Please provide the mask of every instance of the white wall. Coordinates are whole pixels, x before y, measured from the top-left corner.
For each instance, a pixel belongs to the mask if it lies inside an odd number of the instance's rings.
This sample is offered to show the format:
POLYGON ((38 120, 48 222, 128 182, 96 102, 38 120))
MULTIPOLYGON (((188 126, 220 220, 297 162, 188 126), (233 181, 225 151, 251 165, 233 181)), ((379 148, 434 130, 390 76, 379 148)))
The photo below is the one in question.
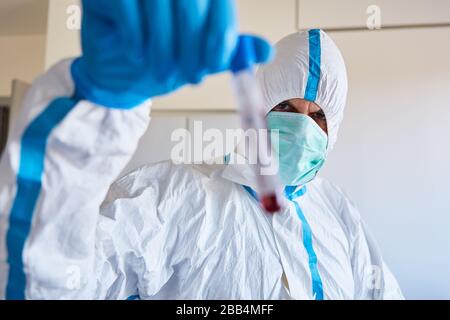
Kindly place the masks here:
POLYGON ((76 19, 76 12, 69 10, 75 6, 79 6, 79 0, 49 0, 49 6, 47 30, 45 66, 47 69, 62 59, 78 56, 81 51, 80 46, 79 31, 72 22, 76 19))
POLYGON ((48 0, 0 0, 0 36, 45 34, 47 29, 48 0))
POLYGON ((45 35, 24 35, 20 36, 0 36, 0 96, 9 96, 11 93, 11 83, 13 79, 19 79, 27 81, 31 81, 44 70, 45 50, 45 35))
POLYGON ((79 4, 79 0, 55 0, 43 1, 39 4, 29 4, 24 1, 13 6, 0 5, 0 17, 5 18, 10 10, 12 11, 4 22, 10 21, 7 28, 1 29, 0 34, 0 96, 9 96, 11 92, 11 82, 14 78, 30 82, 46 69, 50 67, 55 63, 64 58, 76 56, 80 53, 79 31, 68 28, 67 22, 71 15, 67 10, 70 6, 79 4), (32 14, 33 9, 35 14, 32 14))

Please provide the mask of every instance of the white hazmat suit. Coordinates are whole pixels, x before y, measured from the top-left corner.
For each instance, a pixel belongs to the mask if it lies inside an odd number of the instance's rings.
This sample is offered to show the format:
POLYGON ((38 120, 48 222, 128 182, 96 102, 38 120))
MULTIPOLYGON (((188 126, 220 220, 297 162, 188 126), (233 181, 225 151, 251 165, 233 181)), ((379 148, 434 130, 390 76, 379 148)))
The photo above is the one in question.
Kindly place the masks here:
MULTIPOLYGON (((130 158, 148 122, 149 102, 132 110, 116 110, 103 108, 84 101, 54 100, 74 93, 69 71, 70 61, 58 65, 35 82, 24 104, 30 111, 17 126, 1 163, 0 210, 0 296, 10 298, 23 296, 30 299, 67 298, 112 299, 140 298, 145 299, 395 299, 403 297, 394 277, 384 263, 357 210, 341 191, 325 180, 318 178, 288 194, 288 208, 279 214, 267 215, 261 209, 252 192, 256 187, 253 169, 239 163, 240 153, 231 154, 224 165, 175 165, 169 161, 141 168, 113 184, 98 214, 98 210, 110 184, 130 158), (46 149, 40 143, 37 148, 25 137, 35 122, 46 129, 46 149), (66 110, 56 121, 40 121, 38 115, 55 105, 66 110), (42 179, 36 179, 35 166, 26 165, 29 160, 41 161, 42 179), (37 197, 32 204, 24 195, 37 197), (23 186, 22 176, 32 181, 23 186), (57 196, 51 193, 59 189, 57 196)), ((317 103, 325 112, 329 129, 329 150, 334 144, 345 105, 347 86, 344 62, 337 48, 325 33, 315 31, 297 33, 283 39, 277 46, 277 59, 260 70, 259 78, 264 89, 267 112, 282 101, 294 98, 307 98, 317 103)))

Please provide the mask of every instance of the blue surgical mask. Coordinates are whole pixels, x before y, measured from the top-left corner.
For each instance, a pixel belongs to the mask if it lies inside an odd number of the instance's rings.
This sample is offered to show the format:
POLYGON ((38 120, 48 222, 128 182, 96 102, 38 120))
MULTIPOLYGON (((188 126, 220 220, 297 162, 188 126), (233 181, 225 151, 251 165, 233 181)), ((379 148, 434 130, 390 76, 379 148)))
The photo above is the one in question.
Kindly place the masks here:
POLYGON ((300 186, 312 181, 324 164, 327 152, 328 139, 327 135, 312 118, 303 114, 283 112, 270 112, 267 118, 269 131, 279 130, 279 139, 273 139, 272 144, 274 150, 278 156, 279 164, 279 173, 282 183, 287 186, 300 186))

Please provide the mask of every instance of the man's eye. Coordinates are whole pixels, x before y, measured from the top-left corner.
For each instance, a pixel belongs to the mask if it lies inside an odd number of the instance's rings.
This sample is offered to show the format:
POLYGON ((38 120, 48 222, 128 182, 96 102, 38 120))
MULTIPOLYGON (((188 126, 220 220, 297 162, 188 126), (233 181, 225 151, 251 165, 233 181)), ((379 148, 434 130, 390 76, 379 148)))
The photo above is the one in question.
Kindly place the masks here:
POLYGON ((290 105, 291 104, 285 103, 280 103, 275 109, 278 111, 295 111, 295 108, 290 105))
POLYGON ((323 111, 318 111, 320 112, 316 112, 312 114, 312 116, 314 119, 321 120, 326 120, 325 113, 324 115, 323 111))

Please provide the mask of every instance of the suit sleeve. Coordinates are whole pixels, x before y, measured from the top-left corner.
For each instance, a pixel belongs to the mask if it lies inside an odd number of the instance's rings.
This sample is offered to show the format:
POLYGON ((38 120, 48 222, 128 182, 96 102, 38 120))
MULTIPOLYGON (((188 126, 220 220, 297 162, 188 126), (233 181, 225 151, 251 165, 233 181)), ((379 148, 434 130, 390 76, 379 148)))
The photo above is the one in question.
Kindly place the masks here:
POLYGON ((95 254, 95 240, 100 206, 111 184, 115 180, 131 158, 141 137, 147 128, 150 120, 150 100, 131 109, 107 108, 78 98, 71 75, 72 59, 58 64, 34 82, 23 103, 22 113, 13 128, 0 164, 0 297, 10 299, 94 299, 98 290, 95 254))
POLYGON ((347 220, 346 225, 349 230, 351 247, 351 260, 354 280, 355 282, 355 294, 354 298, 358 300, 400 300, 404 298, 400 288, 395 278, 383 259, 379 248, 375 240, 368 229, 355 206, 346 197, 343 201, 343 207, 344 215, 347 220))

